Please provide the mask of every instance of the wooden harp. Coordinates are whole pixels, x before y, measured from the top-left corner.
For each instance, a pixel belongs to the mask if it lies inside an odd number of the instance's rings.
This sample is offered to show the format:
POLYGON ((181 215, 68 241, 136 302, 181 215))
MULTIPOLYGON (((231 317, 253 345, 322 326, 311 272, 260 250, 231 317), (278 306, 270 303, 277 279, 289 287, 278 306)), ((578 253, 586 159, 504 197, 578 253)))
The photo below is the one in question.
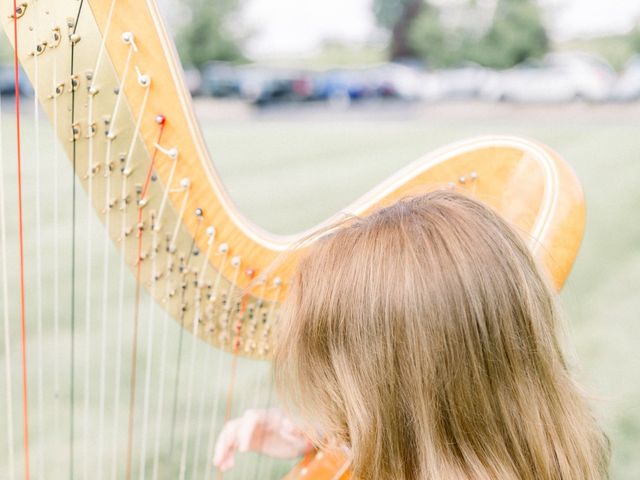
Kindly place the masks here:
MULTIPOLYGON (((55 349, 70 348, 70 372, 54 389, 41 387, 56 366, 48 364, 60 351, 39 355, 39 373, 24 369, 24 405, 28 385, 32 394, 31 421, 13 429, 20 409, 11 407, 11 398, 20 396, 13 367, 7 369, 7 449, 0 454, 0 474, 8 478, 51 478, 222 478, 210 465, 213 442, 224 420, 235 412, 239 364, 266 372, 274 341, 273 327, 297 259, 306 246, 296 241, 304 236, 273 236, 250 223, 237 211, 217 176, 199 130, 173 46, 153 0, 32 0, 19 2, 2 1, 1 21, 40 103, 33 109, 46 113, 58 142, 28 166, 33 169, 55 160, 53 149, 68 157, 75 180, 84 190, 67 199, 74 210, 84 204, 93 206, 86 216, 76 215, 67 243, 87 245, 81 253, 65 249, 72 269, 86 269, 86 275, 67 286, 72 305, 55 326, 60 332, 55 349), (151 314, 159 306, 182 327, 171 331, 151 314), (156 368, 149 362, 153 355, 167 355, 169 344, 175 368, 156 368), (112 244, 101 259, 94 259, 96 240, 106 236, 112 244), (94 331, 84 346, 73 330, 74 322, 94 331), (60 411, 54 427, 43 410, 53 406, 60 411), (87 284, 93 276, 103 290, 97 293, 87 284), (116 259, 121 257, 131 272, 125 273, 116 259), (104 293, 112 282, 120 286, 104 293), (55 444, 54 454, 48 454, 49 444, 55 444), (124 274, 131 284, 122 288, 124 274), (115 381, 105 381, 115 371, 115 381)), ((581 189, 571 170, 556 153, 536 141, 492 135, 447 146, 418 160, 345 209, 356 216, 406 196, 438 188, 455 188, 470 192, 493 207, 521 231, 558 289, 562 287, 575 258, 584 229, 584 204, 581 189)), ((349 477, 347 460, 329 451, 308 456, 286 478, 336 479, 349 477)), ((255 458, 251 466, 241 466, 224 477, 249 479, 280 478, 283 467, 255 458)), ((28 307, 47 301, 28 291, 26 304, 31 330, 46 330, 51 319, 28 307)), ((18 314, 17 302, 4 293, 6 333, 18 314)), ((14 347, 15 333, 5 335, 8 348, 14 347)), ((2 280, 5 286, 18 278, 6 273, 2 280)), ((37 187, 45 191, 51 187, 46 178, 37 187)), ((2 177, 3 184, 14 180, 10 172, 2 177)), ((36 287, 41 290, 59 288, 53 284, 36 287)), ((1 248, 12 246, 5 236, 1 248)), ((26 255, 27 266, 36 261, 26 255)), ((23 134, 22 144, 32 141, 23 134)), ((34 348, 46 348, 40 340, 34 348)))

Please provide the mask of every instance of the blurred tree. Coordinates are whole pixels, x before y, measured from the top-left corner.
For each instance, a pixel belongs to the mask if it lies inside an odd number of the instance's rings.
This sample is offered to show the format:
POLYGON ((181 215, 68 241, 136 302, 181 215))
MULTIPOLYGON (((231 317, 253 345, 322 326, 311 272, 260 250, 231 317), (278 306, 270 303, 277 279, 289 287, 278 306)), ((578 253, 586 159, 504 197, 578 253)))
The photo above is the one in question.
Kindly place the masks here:
POLYGON ((637 53, 640 53, 640 25, 637 25, 629 34, 629 42, 632 50, 637 53))
POLYGON ((549 51, 549 41, 543 21, 541 7, 533 0, 499 0, 497 6, 492 26, 483 38, 478 42, 469 44, 467 55, 470 60, 492 68, 509 68, 530 58, 539 58, 549 51))
POLYGON ((241 51, 241 40, 231 33, 226 25, 227 18, 238 10, 240 0, 189 0, 185 2, 190 14, 190 20, 178 26, 176 37, 177 48, 183 64, 200 68, 210 61, 238 61, 244 58, 241 51))
MULTIPOLYGON (((548 50, 549 44, 540 8, 534 0, 498 0, 490 27, 484 31, 470 28, 470 24, 447 28, 441 20, 441 12, 434 7, 424 8, 412 24, 409 34, 409 43, 414 52, 429 65, 437 67, 451 67, 466 61, 476 62, 482 65, 494 68, 509 68, 529 58, 543 56, 548 50)), ((475 8, 475 2, 471 1, 468 5, 470 16, 475 8)))
POLYGON ((414 21, 409 31, 408 40, 412 50, 427 64, 431 67, 446 67, 458 64, 461 60, 461 50, 458 48, 453 48, 450 44, 456 37, 457 34, 447 30, 442 23, 440 17, 440 10, 430 6, 423 10, 414 21))
POLYGON ((414 20, 427 6, 426 0, 374 0, 373 5, 375 16, 378 24, 391 32, 390 58, 394 60, 416 56, 416 52, 410 43, 409 36, 410 29, 414 20))

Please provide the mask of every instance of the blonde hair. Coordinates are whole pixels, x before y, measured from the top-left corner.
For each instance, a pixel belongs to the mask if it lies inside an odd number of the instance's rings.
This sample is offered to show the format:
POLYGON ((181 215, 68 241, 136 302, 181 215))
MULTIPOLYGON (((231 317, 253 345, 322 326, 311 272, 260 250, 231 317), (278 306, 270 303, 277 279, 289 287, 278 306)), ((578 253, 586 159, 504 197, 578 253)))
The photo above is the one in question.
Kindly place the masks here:
POLYGON ((354 219, 317 241, 300 263, 281 314, 274 368, 276 384, 287 405, 301 417, 316 442, 349 447, 354 477, 361 479, 601 480, 607 477, 609 450, 607 439, 597 425, 581 392, 572 379, 558 341, 558 316, 553 295, 522 239, 502 218, 480 202, 451 191, 437 191, 383 208, 367 217, 354 219))

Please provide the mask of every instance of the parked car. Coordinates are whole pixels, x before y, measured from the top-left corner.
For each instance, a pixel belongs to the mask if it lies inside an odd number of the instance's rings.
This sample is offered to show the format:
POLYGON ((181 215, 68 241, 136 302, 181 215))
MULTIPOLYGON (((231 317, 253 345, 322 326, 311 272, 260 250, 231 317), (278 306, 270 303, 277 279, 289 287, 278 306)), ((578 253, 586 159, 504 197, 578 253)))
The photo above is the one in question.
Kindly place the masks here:
POLYGON ((529 61, 503 72, 495 72, 488 77, 482 90, 482 95, 485 99, 520 102, 564 102, 578 100, 584 100, 594 102, 601 102, 609 99, 615 79, 615 73, 606 61, 591 55, 580 53, 554 53, 548 55, 541 61, 529 61))
POLYGON ((237 67, 227 62, 211 62, 202 69, 202 75, 201 90, 203 94, 218 97, 237 97, 240 93, 240 80, 237 67))
POLYGON ((240 97, 258 106, 265 106, 274 103, 301 100, 305 98, 305 94, 308 94, 307 88, 302 85, 303 80, 301 76, 298 72, 288 69, 264 67, 256 65, 249 65, 238 68, 239 84, 240 97))
POLYGON ((384 98, 397 98, 407 100, 414 100, 420 97, 422 82, 422 76, 423 72, 421 68, 399 63, 386 63, 366 68, 363 73, 368 77, 368 81, 376 96, 384 98))
POLYGON ((361 69, 347 69, 342 68, 328 70, 315 75, 313 82, 313 100, 326 100, 337 106, 347 106, 353 101, 374 96, 375 89, 371 78, 367 78, 366 72, 361 69))
POLYGON ((428 101, 457 100, 466 100, 478 97, 483 90, 485 84, 490 74, 489 70, 475 63, 469 62, 457 68, 438 70, 427 72, 423 76, 421 90, 421 99, 428 101))
POLYGON ((634 55, 627 63, 623 72, 614 86, 612 96, 615 101, 632 101, 640 99, 640 55, 634 55))
POLYGON ((202 94, 202 76, 199 70, 194 68, 188 68, 184 70, 184 79, 188 90, 192 96, 196 96, 202 94))

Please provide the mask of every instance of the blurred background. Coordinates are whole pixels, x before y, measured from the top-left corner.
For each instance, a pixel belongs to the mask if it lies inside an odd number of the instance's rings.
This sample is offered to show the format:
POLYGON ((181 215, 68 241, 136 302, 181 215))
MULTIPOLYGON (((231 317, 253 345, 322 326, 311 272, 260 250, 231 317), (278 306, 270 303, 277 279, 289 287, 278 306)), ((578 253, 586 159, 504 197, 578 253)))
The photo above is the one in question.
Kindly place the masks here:
MULTIPOLYGON (((593 407, 612 441, 612 479, 633 480, 640 478, 640 356, 638 352, 640 307, 640 2, 634 0, 325 0, 158 0, 177 46, 198 117, 217 170, 241 210, 258 225, 278 233, 292 233, 314 225, 344 207, 403 166, 446 143, 482 134, 518 134, 540 140, 558 151, 574 168, 584 187, 587 203, 587 229, 581 252, 560 299, 567 318, 568 347, 576 374, 591 396, 593 407)), ((0 42, 0 91, 4 102, 3 128, 12 122, 13 75, 6 38, 0 42)), ((28 97, 33 94, 25 78, 21 91, 28 97)))

